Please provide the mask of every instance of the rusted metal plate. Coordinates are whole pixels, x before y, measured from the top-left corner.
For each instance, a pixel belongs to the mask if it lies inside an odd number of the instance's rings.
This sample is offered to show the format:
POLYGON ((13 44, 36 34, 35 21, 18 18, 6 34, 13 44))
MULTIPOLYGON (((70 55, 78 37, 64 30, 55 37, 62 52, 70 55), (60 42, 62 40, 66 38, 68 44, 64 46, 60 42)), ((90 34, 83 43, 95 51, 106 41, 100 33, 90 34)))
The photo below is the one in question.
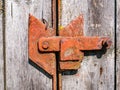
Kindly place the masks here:
POLYGON ((67 70, 76 70, 80 68, 80 65, 81 61, 80 60, 78 61, 73 61, 75 62, 71 61, 65 62, 60 61, 60 70, 64 71, 67 70))
POLYGON ((81 37, 78 37, 77 39, 79 42, 79 50, 98 50, 102 49, 103 45, 105 45, 106 44, 108 48, 109 48, 109 47, 111 44, 112 43, 109 37, 96 37, 98 36, 94 37, 90 37, 85 36, 81 37))
POLYGON ((45 30, 45 25, 34 17, 30 15, 29 24, 30 24, 29 27, 29 58, 39 66, 43 68, 44 68, 45 72, 46 70, 51 76, 54 72, 55 74, 56 67, 55 54, 53 53, 46 53, 44 54, 39 52, 38 49, 37 41, 38 41, 40 37, 47 36, 51 36, 55 35, 53 30, 45 30), (52 67, 47 67, 47 66, 51 66, 52 67), (52 31, 53 31, 52 33, 51 31, 52 31))
POLYGON ((77 41, 73 38, 74 39, 70 38, 70 39, 65 38, 61 40, 61 44, 60 53, 60 60, 79 60, 79 56, 80 54, 79 51, 80 53, 79 48, 79 42, 77 41))
MULTIPOLYGON (((104 44, 105 45, 106 43, 108 49, 110 47, 112 42, 111 41, 109 37, 96 37, 98 36, 94 37, 81 36, 79 37, 63 37, 59 36, 57 37, 53 36, 55 37, 43 37, 39 39, 39 45, 38 43, 39 50, 45 52, 45 51, 47 52, 51 51, 52 52, 57 51, 61 51, 63 54, 63 50, 66 50, 66 48, 69 49, 67 48, 73 47, 74 50, 68 50, 72 53, 73 53, 73 51, 77 52, 76 51, 77 49, 81 50, 98 50, 102 48, 104 44), (47 45, 48 47, 45 46, 47 45), (74 49, 75 47, 76 49, 74 49)), ((76 54, 78 53, 76 53, 74 53, 76 54)))
POLYGON ((29 56, 30 60, 37 64, 38 66, 42 68, 52 76, 53 76, 53 90, 56 90, 56 58, 55 53, 42 53, 38 51, 38 41, 40 37, 54 36, 55 34, 55 30, 49 29, 46 30, 45 28, 47 27, 40 21, 34 17, 35 16, 30 15, 29 22, 29 56))
POLYGON ((40 37, 38 44, 39 42, 38 46, 40 51, 49 52, 60 51, 60 39, 62 38, 54 37, 45 37, 47 38, 43 37, 41 39, 40 37))
POLYGON ((84 22, 83 15, 81 15, 74 20, 70 22, 67 26, 60 30, 59 31, 59 35, 62 36, 67 37, 65 36, 70 37, 83 36, 83 29, 84 25, 83 27, 84 22))
POLYGON ((71 22, 66 27, 61 30, 58 31, 60 31, 59 34, 61 36, 55 36, 55 30, 53 29, 46 28, 46 25, 42 22, 34 17, 35 16, 30 15, 29 26, 29 58, 35 63, 42 68, 47 72, 53 77, 53 90, 56 90, 56 77, 57 79, 56 71, 60 69, 60 71, 59 73, 60 77, 59 77, 61 80, 61 71, 70 70, 75 70, 79 68, 80 67, 80 63, 83 59, 84 55, 83 51, 86 50, 98 50, 102 49, 103 46, 107 46, 105 47, 108 48, 110 47, 112 42, 111 41, 108 37, 91 37, 83 36, 83 16, 80 16, 71 22), (60 54, 59 66, 61 67, 57 68, 56 66, 56 52, 59 52, 60 54))

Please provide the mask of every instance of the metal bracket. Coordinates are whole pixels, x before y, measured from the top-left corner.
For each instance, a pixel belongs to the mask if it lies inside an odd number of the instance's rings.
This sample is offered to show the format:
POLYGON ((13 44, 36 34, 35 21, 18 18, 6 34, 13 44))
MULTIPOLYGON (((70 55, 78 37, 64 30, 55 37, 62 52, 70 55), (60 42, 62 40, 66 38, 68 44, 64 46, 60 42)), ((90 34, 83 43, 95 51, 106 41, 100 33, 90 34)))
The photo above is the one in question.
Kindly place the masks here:
MULTIPOLYGON (((53 90, 56 90, 56 83, 57 81, 56 76, 57 70, 61 73, 62 71, 69 70, 76 70, 80 68, 80 63, 83 59, 84 55, 84 52, 82 51, 91 50, 101 50, 104 45, 108 46, 105 48, 109 48, 110 47, 112 42, 111 41, 109 37, 100 37, 96 36, 94 37, 90 37, 84 36, 83 31, 83 16, 81 15, 77 18, 71 22, 64 28, 60 30, 59 31, 59 36, 56 36, 56 30, 48 28, 46 30, 46 25, 42 22, 36 18, 34 16, 30 15, 29 22, 29 58, 35 63, 42 68, 47 72, 53 77, 53 90), (60 53, 59 66, 57 69, 56 65, 56 54, 57 52, 60 53)), ((58 87, 61 88, 61 85, 58 87)), ((60 79, 59 81, 61 81, 60 79)))

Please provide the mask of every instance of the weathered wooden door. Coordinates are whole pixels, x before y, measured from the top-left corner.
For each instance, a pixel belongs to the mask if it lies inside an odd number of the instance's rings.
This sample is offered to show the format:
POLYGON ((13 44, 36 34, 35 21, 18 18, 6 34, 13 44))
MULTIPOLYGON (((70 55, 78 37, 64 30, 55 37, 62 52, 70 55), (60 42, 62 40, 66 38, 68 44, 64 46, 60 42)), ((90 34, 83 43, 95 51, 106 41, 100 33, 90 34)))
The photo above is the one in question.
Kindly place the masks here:
MULTIPOLYGON (((90 36, 108 36, 112 39, 113 43, 111 48, 105 53, 102 51, 96 51, 86 52, 85 57, 82 63, 81 62, 81 67, 78 71, 77 74, 69 75, 73 73, 75 72, 69 72, 70 74, 66 75, 66 72, 62 77, 62 89, 65 90, 116 90, 114 89, 120 90, 120 56, 119 58, 120 52, 120 47, 119 43, 120 39, 119 40, 120 30, 119 24, 120 22, 119 18, 120 10, 120 0, 60 0, 61 4, 60 5, 60 19, 59 26, 62 27, 66 26, 73 19, 83 13, 85 25, 84 26, 84 31, 85 35, 90 36)), ((40 19, 44 18, 48 21, 49 25, 49 27, 52 27, 53 20, 52 17, 53 14, 52 9, 52 0, 0 0, 0 90, 52 90, 52 79, 46 75, 46 73, 38 67, 28 60, 28 23, 29 13, 30 13, 40 19)))

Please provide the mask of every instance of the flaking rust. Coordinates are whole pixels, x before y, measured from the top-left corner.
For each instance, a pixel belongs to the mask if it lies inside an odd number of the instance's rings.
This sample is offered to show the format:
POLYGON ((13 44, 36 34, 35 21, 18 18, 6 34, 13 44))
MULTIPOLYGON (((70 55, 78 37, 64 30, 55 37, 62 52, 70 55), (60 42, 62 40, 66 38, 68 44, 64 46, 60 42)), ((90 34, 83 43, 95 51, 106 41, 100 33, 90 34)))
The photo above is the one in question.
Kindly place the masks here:
MULTIPOLYGON (((106 45, 106 48, 110 48, 112 42, 111 41, 109 37, 96 37, 98 36, 90 37, 84 36, 83 31, 83 25, 84 23, 83 16, 81 15, 74 20, 69 23, 66 27, 62 28, 62 30, 59 30, 59 36, 56 36, 55 34, 56 30, 47 28, 47 31, 46 29, 46 25, 42 22, 36 18, 34 16, 30 15, 29 22, 29 56, 30 60, 37 64, 38 66, 42 68, 47 72, 53 77, 53 90, 57 90, 57 79, 56 71, 60 71, 58 73, 59 83, 61 82, 61 75, 62 71, 71 70, 76 70, 80 68, 80 64, 83 59, 84 55, 84 52, 82 51, 91 50, 98 50, 102 49, 103 46, 106 45), (56 60, 56 56, 55 56, 58 51, 60 54, 59 62, 59 66, 57 69, 56 65, 57 61, 56 60)), ((59 84, 59 89, 60 90, 61 90, 62 87, 60 86, 63 84, 59 84)))

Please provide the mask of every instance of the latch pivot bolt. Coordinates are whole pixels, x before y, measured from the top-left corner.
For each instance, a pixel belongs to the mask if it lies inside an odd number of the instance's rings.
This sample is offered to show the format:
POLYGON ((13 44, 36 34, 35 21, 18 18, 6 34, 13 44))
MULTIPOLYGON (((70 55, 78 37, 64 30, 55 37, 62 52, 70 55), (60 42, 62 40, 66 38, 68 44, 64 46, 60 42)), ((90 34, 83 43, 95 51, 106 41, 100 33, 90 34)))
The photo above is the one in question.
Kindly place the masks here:
POLYGON ((46 41, 45 40, 42 44, 42 48, 44 49, 48 49, 49 47, 49 43, 46 41))

